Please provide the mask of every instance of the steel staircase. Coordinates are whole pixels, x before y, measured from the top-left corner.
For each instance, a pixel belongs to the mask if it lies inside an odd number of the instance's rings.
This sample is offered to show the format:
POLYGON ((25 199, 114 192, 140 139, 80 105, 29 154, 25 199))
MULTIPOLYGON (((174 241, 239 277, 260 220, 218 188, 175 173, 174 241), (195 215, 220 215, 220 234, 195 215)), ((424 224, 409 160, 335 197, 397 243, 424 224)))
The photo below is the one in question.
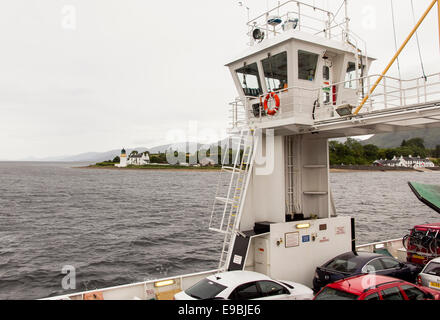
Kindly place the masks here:
POLYGON ((252 129, 242 130, 239 137, 231 137, 232 146, 228 145, 222 163, 222 168, 218 182, 217 191, 214 203, 209 226, 210 230, 224 234, 224 239, 219 266, 219 269, 226 269, 232 246, 233 235, 238 232, 238 227, 237 223, 239 222, 250 177, 249 173, 252 171, 258 138, 252 129), (235 156, 233 153, 232 165, 228 164, 230 159, 229 148, 236 149, 235 156))

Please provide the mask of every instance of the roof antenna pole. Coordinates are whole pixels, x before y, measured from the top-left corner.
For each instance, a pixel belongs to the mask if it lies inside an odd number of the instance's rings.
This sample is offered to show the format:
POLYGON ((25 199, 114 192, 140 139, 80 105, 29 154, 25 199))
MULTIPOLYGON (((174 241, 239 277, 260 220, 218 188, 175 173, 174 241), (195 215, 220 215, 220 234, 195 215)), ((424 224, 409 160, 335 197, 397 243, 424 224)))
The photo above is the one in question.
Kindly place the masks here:
POLYGON ((345 19, 346 23, 345 21, 346 27, 346 41, 350 40, 349 39, 349 22, 350 20, 348 14, 348 0, 344 0, 345 6, 345 19))

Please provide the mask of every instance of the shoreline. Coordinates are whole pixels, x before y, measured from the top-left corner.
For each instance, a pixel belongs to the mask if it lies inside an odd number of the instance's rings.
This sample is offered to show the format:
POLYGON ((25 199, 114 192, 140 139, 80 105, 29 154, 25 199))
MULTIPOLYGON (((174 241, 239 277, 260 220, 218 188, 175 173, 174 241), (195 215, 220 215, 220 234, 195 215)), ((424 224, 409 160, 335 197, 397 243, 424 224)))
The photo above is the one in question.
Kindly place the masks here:
MULTIPOLYGON (((85 169, 89 170, 93 169, 104 170, 139 170, 162 171, 174 171, 172 172, 180 171, 189 172, 187 171, 200 172, 217 172, 221 170, 221 167, 198 167, 162 166, 158 165, 135 167, 136 166, 130 167, 121 168, 114 166, 106 166, 88 165, 90 166, 72 167, 74 169, 85 169)), ((391 167, 358 166, 330 166, 329 171, 331 173, 358 172, 433 172, 440 171, 440 167, 430 168, 423 168, 417 169, 413 168, 391 167)))
POLYGON ((85 169, 92 170, 90 169, 107 170, 116 170, 120 171, 127 170, 138 170, 161 171, 184 171, 189 172, 187 171, 200 172, 217 172, 221 170, 221 168, 215 167, 208 167, 204 168, 198 167, 186 167, 162 166, 140 167, 129 167, 121 168, 114 166, 103 166, 89 165, 91 166, 77 167, 71 167, 74 169, 85 169))
POLYGON ((433 168, 417 168, 395 167, 384 167, 366 166, 362 166, 330 166, 330 173, 347 172, 433 172, 440 171, 440 168, 437 167, 433 168))

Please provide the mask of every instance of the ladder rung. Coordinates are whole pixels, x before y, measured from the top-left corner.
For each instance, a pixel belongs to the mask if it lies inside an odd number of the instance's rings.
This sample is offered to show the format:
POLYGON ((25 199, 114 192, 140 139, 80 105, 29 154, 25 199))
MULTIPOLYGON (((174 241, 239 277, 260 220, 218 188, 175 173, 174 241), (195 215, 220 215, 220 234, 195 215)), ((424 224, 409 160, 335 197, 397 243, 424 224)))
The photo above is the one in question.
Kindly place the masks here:
POLYGON ((223 203, 229 204, 233 204, 234 202, 235 201, 226 198, 220 197, 216 197, 216 200, 223 203))
POLYGON ((236 168, 230 167, 225 167, 227 166, 221 168, 224 170, 232 173, 240 173, 243 171, 241 170, 236 168))
POLYGON ((228 231, 218 229, 216 228, 209 228, 210 231, 218 232, 219 233, 226 234, 227 232, 228 231))

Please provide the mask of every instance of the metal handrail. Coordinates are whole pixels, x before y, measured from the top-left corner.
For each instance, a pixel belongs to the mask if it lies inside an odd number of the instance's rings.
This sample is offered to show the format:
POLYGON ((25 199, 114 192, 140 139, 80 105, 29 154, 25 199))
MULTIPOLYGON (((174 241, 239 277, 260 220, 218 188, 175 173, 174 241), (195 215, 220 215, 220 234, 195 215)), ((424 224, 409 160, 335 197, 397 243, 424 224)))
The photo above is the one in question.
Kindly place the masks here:
POLYGON ((272 9, 267 11, 259 16, 258 16, 255 18, 248 21, 248 25, 249 25, 253 22, 265 16, 266 16, 274 11, 279 10, 280 8, 285 6, 289 4, 290 3, 295 3, 298 5, 299 5, 311 8, 315 10, 321 11, 323 12, 331 15, 333 16, 335 15, 331 12, 321 8, 304 3, 300 1, 294 0, 289 0, 281 4, 280 4, 272 9))
MULTIPOLYGON (((369 109, 364 111, 362 114, 370 113, 376 111, 392 108, 403 107, 413 104, 440 100, 440 72, 431 74, 426 77, 426 81, 421 82, 421 78, 401 79, 390 76, 384 76, 385 81, 378 86, 379 90, 370 95, 368 99, 369 109)), ((237 113, 240 106, 244 112, 240 118, 236 117, 233 122, 232 127, 243 126, 249 123, 249 119, 261 121, 270 121, 270 119, 276 119, 293 117, 292 113, 297 107, 301 108, 308 105, 315 95, 322 106, 322 95, 320 94, 324 88, 338 87, 345 86, 346 83, 358 83, 358 95, 357 102, 362 99, 361 94, 362 90, 369 90, 369 85, 365 85, 363 89, 360 86, 361 81, 368 83, 381 75, 374 74, 367 76, 345 81, 336 82, 331 84, 309 88, 298 86, 293 86, 273 91, 277 94, 282 94, 286 92, 291 92, 284 96, 289 102, 284 106, 288 108, 283 114, 282 110, 276 117, 262 118, 264 111, 260 109, 258 120, 253 113, 252 104, 256 104, 265 99, 267 93, 259 96, 248 96, 241 100, 241 106, 235 101, 235 106, 233 106, 233 112, 237 113)), ((321 118, 314 121, 321 121, 330 120, 330 118, 324 119, 321 118)), ((337 106, 330 104, 325 107, 337 108, 337 106)))
MULTIPOLYGON (((275 29, 281 26, 270 26, 266 20, 264 23, 259 22, 262 18, 266 18, 276 13, 278 17, 282 18, 294 15, 298 15, 298 25, 299 29, 304 28, 308 28, 319 34, 323 32, 322 29, 315 29, 302 23, 302 19, 310 19, 323 24, 325 36, 330 39, 335 38, 330 35, 331 30, 337 27, 341 28, 343 31, 342 35, 350 33, 343 26, 343 24, 347 24, 347 18, 344 23, 339 23, 335 21, 336 17, 334 13, 328 10, 296 0, 290 0, 271 8, 273 9, 268 10, 254 18, 248 20, 247 25, 249 29, 248 36, 251 36, 252 29, 258 27, 266 30, 268 34, 273 33, 275 37, 280 32, 275 29), (328 18, 322 19, 301 12, 302 6, 308 10, 312 9, 314 12, 318 12, 326 16, 328 18), (297 10, 288 9, 285 14, 280 14, 280 10, 291 4, 296 4, 298 8, 297 10)), ((250 43, 252 46, 252 38, 250 43)))

